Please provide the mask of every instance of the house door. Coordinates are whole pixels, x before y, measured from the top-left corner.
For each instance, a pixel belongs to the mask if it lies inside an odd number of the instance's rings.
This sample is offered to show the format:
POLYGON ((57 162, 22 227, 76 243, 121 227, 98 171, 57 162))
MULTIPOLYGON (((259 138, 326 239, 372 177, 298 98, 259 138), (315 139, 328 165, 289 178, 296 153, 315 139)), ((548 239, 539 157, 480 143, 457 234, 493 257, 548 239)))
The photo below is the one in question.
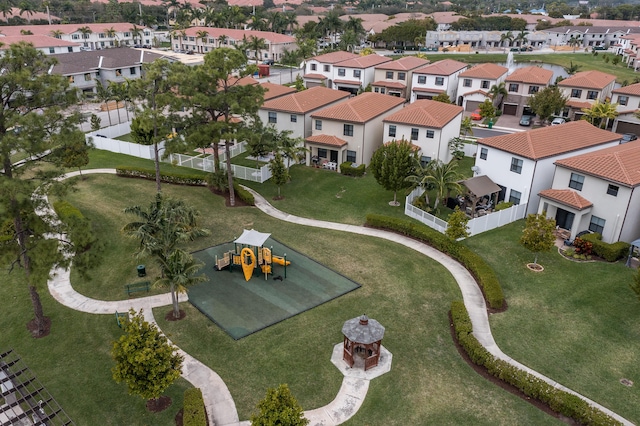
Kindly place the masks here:
POLYGON ((556 221, 556 225, 563 229, 571 230, 573 222, 575 215, 572 213, 562 209, 558 207, 555 219, 556 221))
POLYGON ((332 150, 330 150, 330 160, 331 162, 338 163, 338 151, 332 150))

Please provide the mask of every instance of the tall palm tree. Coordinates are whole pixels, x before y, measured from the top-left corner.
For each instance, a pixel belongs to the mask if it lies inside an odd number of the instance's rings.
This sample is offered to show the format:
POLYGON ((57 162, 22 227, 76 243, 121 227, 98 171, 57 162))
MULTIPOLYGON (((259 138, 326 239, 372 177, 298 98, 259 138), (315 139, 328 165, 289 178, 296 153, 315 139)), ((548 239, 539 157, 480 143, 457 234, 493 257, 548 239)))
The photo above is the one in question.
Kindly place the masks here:
POLYGON ((97 79, 94 79, 96 83, 97 96, 99 100, 105 103, 105 107, 107 111, 108 115, 109 122, 109 126, 112 126, 112 121, 110 115, 110 111, 108 103, 111 99, 111 95, 108 87, 104 87, 101 81, 97 79))
POLYGON ((500 38, 500 42, 503 47, 507 47, 505 45, 505 41, 507 41, 509 45, 510 46, 514 39, 514 36, 512 32, 510 31, 506 32, 508 33, 502 33, 500 38))
POLYGON ((196 40, 201 40, 202 44, 200 48, 200 52, 204 54, 204 45, 207 41, 209 35, 208 31, 204 30, 198 30, 196 33, 196 40))
POLYGON ((154 282, 153 286, 168 286, 172 295, 173 315, 175 319, 180 318, 180 313, 178 301, 178 293, 186 293, 189 286, 209 280, 205 274, 197 275, 204 265, 203 263, 196 262, 191 254, 181 249, 176 249, 170 253, 167 259, 163 260, 162 268, 165 275, 154 282))
POLYGON ((268 45, 265 39, 254 36, 250 36, 248 40, 248 45, 247 43, 246 48, 254 52, 254 57, 257 62, 261 59, 261 54, 260 56, 261 51, 267 49, 268 45))
POLYGON ((222 47, 222 46, 227 44, 228 36, 227 36, 223 34, 219 36, 217 40, 218 42, 218 47, 222 47))
POLYGON ((48 24, 51 25, 52 23, 51 19, 50 10, 49 5, 50 7, 50 1, 48 0, 43 0, 42 3, 42 7, 44 7, 47 15, 48 20, 48 24))
POLYGON ((27 20, 28 24, 31 24, 31 17, 35 12, 35 7, 31 2, 27 0, 24 0, 20 2, 18 6, 20 10, 19 14, 21 17, 24 12, 27 16, 27 20))
POLYGON ((463 139, 468 135, 473 135, 473 125, 472 121, 470 117, 464 117, 461 123, 460 130, 460 134, 463 139))
POLYGON ((527 36, 529 33, 523 30, 519 32, 515 38, 516 43, 517 41, 518 47, 522 47, 528 40, 527 36))
POLYGON ((572 35, 568 41, 568 45, 572 47, 573 47, 573 53, 575 53, 577 47, 581 45, 582 42, 580 38, 575 36, 576 35, 572 35))
POLYGON ((231 6, 228 10, 228 18, 230 26, 233 26, 233 28, 237 29, 245 23, 247 19, 242 10, 239 6, 231 6))
POLYGON ((336 34, 342 29, 343 25, 343 21, 341 20, 337 11, 333 10, 326 15, 325 18, 321 18, 318 25, 322 30, 324 34, 328 35, 331 39, 332 43, 335 43, 336 39, 336 34))
POLYGON ((52 30, 50 33, 52 37, 59 39, 61 38, 61 36, 65 33, 61 30, 57 29, 56 30, 52 30))
POLYGON ((609 122, 617 117, 619 113, 618 114, 617 108, 618 104, 612 104, 609 102, 601 102, 597 99, 591 108, 582 108, 582 112, 584 112, 584 116, 582 118, 593 125, 603 129, 608 128, 609 122))
POLYGON ((142 28, 138 27, 134 24, 132 25, 134 26, 129 29, 130 33, 131 31, 133 43, 136 44, 137 39, 142 35, 142 28))
POLYGON ((434 204, 434 209, 436 209, 440 200, 444 204, 446 204, 445 196, 449 194, 452 191, 459 193, 463 190, 458 182, 461 178, 460 174, 457 171, 458 165, 457 161, 451 161, 448 163, 444 163, 439 160, 434 160, 430 175, 427 177, 427 181, 432 185, 436 193, 436 200, 434 204))
POLYGON ((502 103, 504 96, 508 96, 508 92, 506 88, 505 82, 500 82, 500 83, 491 87, 488 94, 491 98, 498 109, 501 109, 502 103))
POLYGON ((282 16, 282 22, 284 26, 285 31, 288 30, 292 35, 296 27, 298 26, 297 17, 297 16, 294 11, 293 13, 292 11, 287 11, 289 12, 285 12, 282 16))
POLYGON ((5 21, 6 21, 8 16, 12 16, 12 5, 10 1, 5 1, 7 2, 0 2, 0 12, 3 16, 5 21))
POLYGON ((430 202, 428 192, 432 188, 431 177, 433 167, 437 162, 431 161, 423 165, 421 161, 416 157, 414 157, 414 174, 410 175, 405 178, 406 181, 412 183, 412 190, 420 186, 424 191, 426 206, 429 206, 430 202))

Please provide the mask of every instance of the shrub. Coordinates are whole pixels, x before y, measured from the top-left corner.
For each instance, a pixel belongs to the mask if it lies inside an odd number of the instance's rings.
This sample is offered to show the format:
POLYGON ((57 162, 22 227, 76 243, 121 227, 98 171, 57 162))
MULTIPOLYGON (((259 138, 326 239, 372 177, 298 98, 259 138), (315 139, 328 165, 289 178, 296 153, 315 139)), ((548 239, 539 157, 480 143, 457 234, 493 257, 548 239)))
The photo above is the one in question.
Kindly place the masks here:
POLYGON ((364 175, 365 171, 365 164, 360 164, 359 166, 355 167, 352 166, 353 162, 343 162, 340 166, 340 170, 342 175, 349 176, 360 177, 364 175))
POLYGON ((70 220, 75 219, 85 219, 81 211, 66 201, 57 201, 53 203, 53 207, 58 217, 62 222, 69 223, 70 220))
POLYGON ((612 262, 625 257, 628 255, 630 244, 622 241, 611 244, 601 241, 602 237, 599 233, 593 233, 584 235, 580 238, 592 244, 592 253, 610 262, 612 262))
POLYGON ((366 224, 372 227, 391 230, 410 237, 415 238, 450 256, 459 262, 474 276, 483 292, 486 300, 490 307, 494 309, 502 308, 504 301, 504 295, 494 271, 481 257, 469 249, 448 237, 426 226, 410 222, 406 220, 371 214, 366 216, 366 224))
POLYGON ((248 191, 241 186, 241 185, 234 181, 233 185, 234 187, 235 195, 248 205, 255 205, 255 199, 253 195, 248 191))
MULTIPOLYGON (((198 186, 206 184, 206 178, 202 175, 165 172, 161 172, 161 181, 166 183, 198 186)), ((116 169, 117 176, 128 177, 136 177, 151 180, 155 180, 155 169, 149 169, 130 167, 120 167, 116 169)))
POLYGON ((183 426, 207 426, 207 421, 203 398, 201 390, 198 388, 191 388, 184 391, 183 426))
POLYGON ((495 211, 498 211, 503 210, 509 208, 513 206, 513 202, 508 202, 502 201, 497 204, 495 208, 495 211))
POLYGON ((534 398, 550 407, 554 411, 575 420, 580 424, 589 425, 619 425, 620 423, 576 396, 558 389, 544 381, 500 359, 496 358, 484 348, 472 333, 473 327, 467 311, 462 301, 453 301, 450 313, 456 337, 459 343, 468 355, 471 361, 475 364, 485 367, 490 374, 515 387, 529 397, 534 398))
POLYGON ((586 255, 591 254, 592 250, 592 243, 581 238, 575 238, 573 245, 575 249, 575 253, 577 254, 586 255))

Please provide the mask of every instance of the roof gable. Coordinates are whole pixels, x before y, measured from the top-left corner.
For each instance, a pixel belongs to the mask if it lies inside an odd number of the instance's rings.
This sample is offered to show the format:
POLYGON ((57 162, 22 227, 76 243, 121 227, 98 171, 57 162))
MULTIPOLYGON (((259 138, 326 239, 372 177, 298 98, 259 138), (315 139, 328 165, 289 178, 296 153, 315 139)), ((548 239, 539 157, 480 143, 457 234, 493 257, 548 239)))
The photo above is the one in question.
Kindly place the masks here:
POLYGON ((457 61, 449 59, 445 59, 425 66, 413 72, 415 73, 435 75, 439 75, 448 76, 467 67, 468 65, 462 62, 457 61))
POLYGON ((383 63, 392 61, 392 59, 390 58, 375 54, 370 55, 360 56, 346 60, 335 64, 337 66, 355 68, 363 68, 361 69, 372 67, 383 63))
POLYGON ((266 82, 261 84, 261 85, 265 90, 264 98, 265 102, 269 100, 289 94, 295 93, 296 91, 295 87, 290 87, 276 84, 268 82, 266 82))
POLYGON ((541 67, 533 66, 517 69, 506 78, 505 82, 512 82, 530 84, 547 85, 551 82, 553 75, 553 71, 545 69, 541 67))
POLYGON ((634 84, 623 87, 618 88, 613 90, 612 93, 630 95, 640 96, 640 83, 635 83, 637 84, 634 84))
POLYGON ((414 125, 433 128, 442 128, 456 117, 462 113, 463 107, 430 100, 419 100, 406 106, 401 110, 389 116, 382 121, 387 122, 414 125))
POLYGON ((603 89, 615 81, 616 77, 613 75, 594 70, 579 72, 559 82, 557 86, 566 87, 578 87, 590 89, 603 89))
POLYGON ((428 60, 420 58, 413 56, 405 56, 405 57, 376 66, 376 69, 388 70, 401 71, 407 71, 415 69, 430 63, 428 60))
POLYGON ((386 95, 370 92, 366 92, 337 105, 326 108, 312 115, 312 117, 322 118, 363 124, 375 118, 404 103, 405 99, 399 97, 386 95))
POLYGON ((317 86, 312 88, 270 100, 263 104, 262 109, 276 110, 280 111, 300 113, 302 114, 310 112, 340 100, 348 98, 350 94, 344 91, 334 90, 321 86, 317 86))
POLYGON ((461 73, 459 77, 474 78, 493 79, 497 79, 504 75, 509 71, 508 68, 496 64, 490 63, 483 63, 475 66, 461 73))
POLYGON ((337 52, 332 52, 314 57, 310 59, 321 63, 325 63, 332 64, 359 57, 360 56, 350 52, 340 51, 335 51, 337 52))

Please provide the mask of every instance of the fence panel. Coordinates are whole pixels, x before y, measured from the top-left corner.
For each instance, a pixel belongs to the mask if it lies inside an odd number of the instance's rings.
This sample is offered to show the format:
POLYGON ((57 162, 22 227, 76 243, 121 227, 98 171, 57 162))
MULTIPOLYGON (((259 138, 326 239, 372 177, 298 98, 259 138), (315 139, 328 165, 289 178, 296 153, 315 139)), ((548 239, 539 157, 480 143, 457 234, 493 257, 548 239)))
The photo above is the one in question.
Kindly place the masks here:
POLYGON ((464 153, 465 157, 473 157, 476 155, 478 147, 477 144, 473 144, 465 143, 464 146, 464 153))

